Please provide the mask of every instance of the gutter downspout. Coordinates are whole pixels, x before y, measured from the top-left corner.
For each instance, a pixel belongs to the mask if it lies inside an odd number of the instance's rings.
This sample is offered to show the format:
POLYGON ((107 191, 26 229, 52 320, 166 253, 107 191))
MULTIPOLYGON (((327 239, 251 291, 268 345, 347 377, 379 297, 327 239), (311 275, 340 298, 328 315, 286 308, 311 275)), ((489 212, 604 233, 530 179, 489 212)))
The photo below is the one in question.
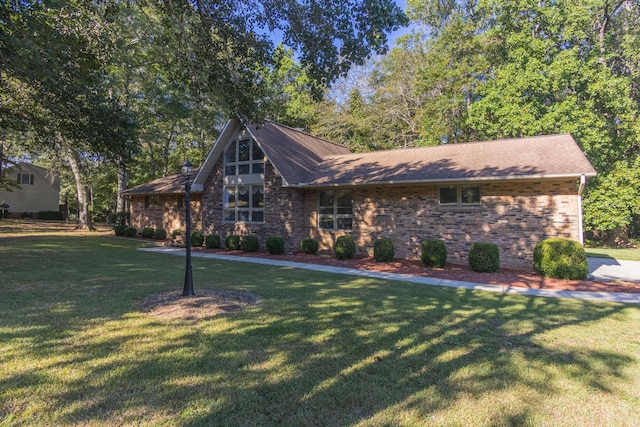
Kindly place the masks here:
POLYGON ((586 183, 586 177, 583 173, 580 178, 580 184, 578 190, 578 203, 579 237, 580 245, 584 246, 584 238, 583 221, 582 198, 581 196, 585 187, 586 183))

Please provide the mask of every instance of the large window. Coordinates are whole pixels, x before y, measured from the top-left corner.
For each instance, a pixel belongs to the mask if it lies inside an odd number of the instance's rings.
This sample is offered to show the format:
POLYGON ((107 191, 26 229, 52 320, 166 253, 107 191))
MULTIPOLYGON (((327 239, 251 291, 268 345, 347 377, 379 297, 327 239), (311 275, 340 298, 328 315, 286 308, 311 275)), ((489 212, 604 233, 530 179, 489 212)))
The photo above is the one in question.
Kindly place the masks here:
POLYGON ((145 196, 145 208, 148 209, 158 209, 160 206, 159 196, 145 196))
POLYGON ((249 139, 240 139, 231 142, 224 153, 224 182, 223 209, 224 221, 231 222, 264 222, 264 154, 256 142, 249 139))
POLYGON ((480 186, 448 186, 439 188, 439 204, 442 206, 462 207, 471 206, 480 206, 480 186))
POLYGON ((319 213, 318 224, 320 229, 333 230, 337 230, 352 229, 353 223, 353 192, 350 190, 334 190, 330 191, 321 191, 319 195, 319 213))

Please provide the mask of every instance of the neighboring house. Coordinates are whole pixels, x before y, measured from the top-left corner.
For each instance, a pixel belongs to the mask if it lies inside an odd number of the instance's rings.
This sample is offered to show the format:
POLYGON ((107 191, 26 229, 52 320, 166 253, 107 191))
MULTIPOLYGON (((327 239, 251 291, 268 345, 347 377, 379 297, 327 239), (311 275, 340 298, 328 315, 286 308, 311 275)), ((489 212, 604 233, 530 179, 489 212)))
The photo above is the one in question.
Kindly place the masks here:
MULTIPOLYGON (((490 242, 499 245, 502 267, 531 268, 535 244, 546 238, 559 237, 582 241, 581 194, 587 177, 597 173, 569 134, 352 154, 346 148, 270 121, 260 125, 244 125, 238 120, 229 120, 193 181, 194 200, 194 226, 208 234, 218 234, 223 238, 230 234, 257 234, 264 248, 265 238, 274 235, 284 236, 289 253, 297 251, 301 240, 307 236, 321 241, 321 249, 330 250, 337 236, 347 234, 354 236, 360 254, 372 254, 375 239, 386 237, 393 239, 396 257, 417 259, 420 255, 420 241, 425 238, 443 239, 447 246, 449 263, 466 263, 471 243, 490 242)), ((184 228, 180 202, 184 192, 184 178, 173 176, 125 191, 131 198, 132 222, 137 227, 184 228)))
POLYGON ((10 188, 13 191, 0 191, 0 203, 9 206, 6 210, 11 217, 36 217, 38 212, 48 211, 59 212, 60 185, 58 176, 51 170, 27 163, 20 163, 10 167, 5 170, 5 178, 17 182, 18 186, 10 188))

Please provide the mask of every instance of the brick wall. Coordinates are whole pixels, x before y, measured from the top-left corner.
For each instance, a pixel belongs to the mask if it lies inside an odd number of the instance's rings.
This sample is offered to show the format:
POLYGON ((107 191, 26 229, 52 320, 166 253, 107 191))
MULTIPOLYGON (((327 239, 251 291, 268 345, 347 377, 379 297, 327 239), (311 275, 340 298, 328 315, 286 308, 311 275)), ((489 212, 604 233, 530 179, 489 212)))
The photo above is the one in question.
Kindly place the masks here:
POLYGON ((282 181, 271 164, 265 164, 265 223, 252 223, 244 222, 232 223, 223 221, 223 170, 221 157, 204 184, 202 221, 204 225, 205 235, 212 234, 220 234, 223 245, 225 237, 231 234, 241 235, 256 234, 259 238, 260 248, 265 250, 265 239, 270 236, 282 236, 285 241, 285 248, 288 253, 297 252, 300 241, 309 235, 308 218, 303 214, 305 195, 301 190, 282 187, 282 181))
POLYGON ((310 236, 321 240, 321 250, 331 250, 336 237, 341 234, 352 234, 356 240, 360 254, 372 255, 374 242, 376 238, 388 237, 393 239, 396 257, 418 259, 420 255, 420 241, 424 238, 437 238, 445 241, 448 251, 448 262, 466 264, 468 252, 473 242, 492 242, 500 247, 501 266, 515 268, 531 268, 533 263, 533 249, 540 240, 551 237, 562 237, 579 241, 577 181, 573 180, 562 181, 494 183, 481 185, 482 198, 481 206, 464 208, 439 207, 438 202, 438 186, 409 186, 360 188, 354 191, 354 229, 346 233, 342 231, 332 232, 317 230, 315 219, 317 215, 317 191, 309 192, 305 209, 310 225, 310 236))
MULTIPOLYGON (((145 208, 145 195, 132 195, 130 209, 132 226, 140 231, 145 227, 164 228, 169 236, 175 229, 186 230, 185 219, 185 206, 179 207, 179 198, 183 198, 183 195, 160 195, 159 200, 158 207, 152 208, 145 208)), ((202 230, 201 211, 201 195, 197 193, 191 193, 191 223, 192 231, 202 230)))

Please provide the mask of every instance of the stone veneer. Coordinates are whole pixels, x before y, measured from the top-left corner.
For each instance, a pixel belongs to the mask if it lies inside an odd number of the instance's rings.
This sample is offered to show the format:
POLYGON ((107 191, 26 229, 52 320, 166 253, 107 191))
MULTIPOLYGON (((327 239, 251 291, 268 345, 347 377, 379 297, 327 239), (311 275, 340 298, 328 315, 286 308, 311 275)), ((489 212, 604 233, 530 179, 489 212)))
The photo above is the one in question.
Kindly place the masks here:
POLYGON ((320 240, 322 250, 330 250, 337 236, 343 234, 354 235, 360 254, 373 255, 374 239, 387 237, 393 240, 396 258, 420 259, 420 241, 425 238, 436 238, 444 241, 448 251, 448 262, 466 265, 471 244, 475 242, 489 242, 497 244, 500 250, 501 267, 514 268, 531 268, 533 264, 533 250, 539 241, 552 237, 560 237, 579 241, 579 201, 577 181, 571 179, 558 181, 494 182, 481 184, 481 206, 465 208, 439 207, 438 202, 438 186, 385 186, 354 189, 354 230, 331 232, 318 230, 314 223, 317 213, 317 191, 308 196, 305 211, 312 225, 310 236, 320 240))

